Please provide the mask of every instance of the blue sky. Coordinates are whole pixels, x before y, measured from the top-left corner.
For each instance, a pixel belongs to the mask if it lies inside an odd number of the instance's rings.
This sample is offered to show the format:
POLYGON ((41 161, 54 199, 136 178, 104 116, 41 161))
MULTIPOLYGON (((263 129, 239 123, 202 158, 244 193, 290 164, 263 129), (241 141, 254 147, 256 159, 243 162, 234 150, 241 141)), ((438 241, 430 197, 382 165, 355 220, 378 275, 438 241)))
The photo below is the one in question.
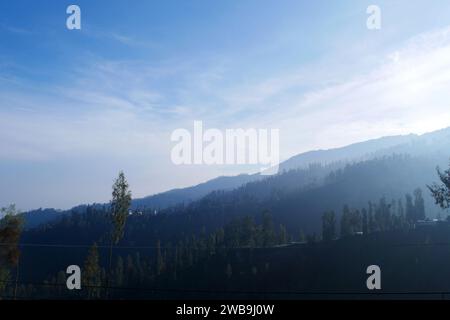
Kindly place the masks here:
POLYGON ((387 135, 427 132, 450 125, 450 115, 448 87, 450 83, 450 5, 448 1, 258 1, 28 1, 18 0, 0 2, 0 206, 15 203, 22 209, 41 207, 67 208, 80 203, 101 202, 109 200, 112 181, 120 169, 125 170, 136 197, 199 183, 216 176, 235 174, 255 169, 239 166, 174 166, 170 160, 170 133, 177 128, 192 128, 193 120, 202 120, 208 128, 280 128, 281 159, 312 149, 329 148, 387 135), (82 30, 66 30, 66 7, 71 4, 80 5, 82 15, 82 30), (366 7, 371 4, 379 5, 382 15, 382 29, 375 31, 366 29, 366 7))

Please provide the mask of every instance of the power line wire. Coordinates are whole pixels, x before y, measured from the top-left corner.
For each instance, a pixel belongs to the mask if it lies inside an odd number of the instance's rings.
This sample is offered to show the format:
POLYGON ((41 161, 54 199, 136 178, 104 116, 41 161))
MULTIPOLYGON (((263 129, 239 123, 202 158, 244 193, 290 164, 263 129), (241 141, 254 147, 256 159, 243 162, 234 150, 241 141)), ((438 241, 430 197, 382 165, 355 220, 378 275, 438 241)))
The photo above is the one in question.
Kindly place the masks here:
MULTIPOLYGON (((208 247, 203 247, 181 246, 182 248, 194 250, 203 250, 224 249, 228 250, 237 249, 254 249, 258 250, 265 249, 265 250, 272 249, 298 249, 300 246, 309 244, 305 242, 306 243, 300 243, 280 245, 265 247, 235 246, 237 247, 222 246, 208 247)), ((0 246, 34 247, 63 248, 91 248, 93 245, 86 245, 82 244, 78 245, 74 244, 52 244, 30 243, 24 243, 20 244, 12 243, 0 243, 0 246)), ((413 243, 391 244, 383 244, 384 247, 421 247, 444 246, 450 246, 450 242, 443 242, 441 243, 413 243)), ((181 247, 175 245, 173 246, 113 246, 113 249, 176 249, 181 247)), ((97 248, 102 249, 109 249, 110 245, 97 245, 97 248)), ((361 244, 364 246, 374 246, 377 244, 361 244)), ((319 242, 313 244, 319 244, 319 242)))

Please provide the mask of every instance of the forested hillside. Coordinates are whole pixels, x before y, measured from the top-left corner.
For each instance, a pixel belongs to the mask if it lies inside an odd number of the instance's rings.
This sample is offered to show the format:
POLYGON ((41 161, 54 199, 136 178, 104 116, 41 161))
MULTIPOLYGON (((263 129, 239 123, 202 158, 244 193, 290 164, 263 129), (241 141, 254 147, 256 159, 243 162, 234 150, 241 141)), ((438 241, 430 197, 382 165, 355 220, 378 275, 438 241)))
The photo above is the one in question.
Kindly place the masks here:
MULTIPOLYGON (((400 220, 381 218, 384 222, 378 222, 378 230, 387 230, 394 226, 405 226, 402 220, 412 216, 412 204, 418 201, 423 203, 422 215, 440 212, 433 204, 425 184, 435 181, 434 161, 428 158, 415 158, 407 156, 393 156, 387 158, 365 161, 334 170, 328 173, 334 165, 324 166, 316 165, 306 169, 292 170, 261 181, 249 183, 242 187, 232 191, 213 192, 202 199, 189 204, 169 208, 155 213, 154 209, 132 211, 127 220, 120 245, 126 249, 116 249, 115 255, 121 251, 125 256, 130 252, 126 248, 142 247, 140 254, 154 256, 154 248, 158 242, 166 246, 174 246, 180 243, 187 243, 224 229, 238 219, 248 218, 256 224, 264 225, 265 214, 269 214, 274 234, 284 234, 277 243, 283 244, 289 241, 302 241, 308 238, 320 239, 323 226, 323 212, 334 211, 336 220, 347 219, 357 210, 359 217, 359 227, 349 227, 350 230, 362 229, 362 213, 381 210, 379 216, 398 216, 400 220)), ((107 207, 87 207, 85 211, 67 214, 57 221, 40 227, 24 231, 21 240, 23 244, 39 244, 39 246, 23 247, 23 276, 42 279, 60 271, 63 266, 72 263, 81 263, 87 254, 87 248, 96 242, 99 246, 100 258, 105 264, 112 225, 109 216, 107 207), (39 266, 31 261, 41 261, 39 266), (52 256, 50 260, 40 258, 52 256)))
MULTIPOLYGON (((331 288, 345 289, 340 270, 354 270, 355 274, 344 280, 352 290, 359 290, 360 280, 356 273, 366 259, 383 260, 398 272, 411 259, 422 260, 427 254, 424 250, 402 251, 397 258, 394 248, 380 252, 379 248, 384 244, 395 247, 404 243, 420 246, 427 244, 433 246, 441 241, 446 243, 450 228, 444 212, 434 203, 445 198, 445 190, 437 185, 432 193, 428 186, 439 178, 446 182, 444 173, 437 175, 436 166, 446 167, 448 160, 442 153, 429 149, 429 153, 383 155, 362 161, 317 163, 245 183, 240 187, 210 192, 200 199, 164 208, 132 205, 130 189, 122 172, 113 187, 113 200, 107 205, 79 206, 68 212, 41 210, 30 220, 31 213, 16 215, 16 209, 12 206, 2 222, 0 233, 4 237, 1 258, 8 267, 0 270, 0 289, 10 295, 71 297, 66 291, 58 288, 65 285, 65 268, 69 265, 83 265, 85 290, 78 294, 92 299, 109 297, 128 298, 138 297, 153 298, 174 297, 181 287, 192 291, 194 297, 202 297, 201 292, 213 291, 219 297, 221 291, 230 292, 296 291, 305 292, 331 288), (427 231, 416 229, 416 223, 427 218, 440 218, 438 227, 427 231), (349 260, 349 253, 357 254, 369 247, 368 253, 347 265, 340 263, 340 259, 349 260), (287 270, 295 267, 303 270, 301 276, 286 276, 287 270), (320 269, 327 273, 327 281, 316 275, 320 269), (136 287, 140 290, 124 293, 122 287, 136 287), (274 281, 265 282, 266 287, 262 288, 260 282, 268 277, 274 281), (335 265, 337 269, 331 271, 326 268, 327 263, 335 265), (54 214, 59 219, 47 219, 54 214), (149 288, 155 288, 151 293, 145 292, 149 288)), ((405 286, 405 282, 392 280, 395 288, 405 286)), ((436 143, 423 142, 426 149, 436 143)))
MULTIPOLYGON (((410 178, 405 178, 404 171, 399 173, 404 175, 396 177, 396 172, 391 172, 389 187, 393 189, 395 199, 416 186, 424 187, 434 175, 434 168, 438 165, 442 167, 446 166, 449 159, 446 149, 450 144, 450 128, 448 128, 419 136, 413 135, 387 137, 353 144, 345 147, 327 150, 321 150, 308 152, 297 155, 285 161, 280 164, 280 174, 284 176, 280 180, 277 176, 273 177, 256 174, 250 175, 245 174, 236 176, 224 177, 219 177, 192 187, 177 189, 142 198, 132 200, 132 210, 160 210, 179 205, 187 205, 204 197, 214 191, 232 191, 248 184, 266 195, 274 189, 285 189, 287 180, 293 188, 304 187, 311 183, 320 184, 325 176, 339 169, 343 169, 348 165, 371 160, 380 159, 397 155, 408 155, 413 158, 415 163, 407 164, 410 168, 410 177, 416 180, 409 183, 410 178), (305 176, 299 176, 294 172, 299 169, 305 175, 305 170, 309 172, 305 176), (285 172, 289 172, 290 177, 286 178, 285 172), (251 182, 261 182, 261 184, 255 184, 251 182), (270 189, 266 188, 270 184, 270 189), (396 183, 392 183, 395 179, 396 183)), ((61 211, 54 209, 42 209, 29 211, 25 218, 27 227, 33 227, 51 220, 71 211, 84 212, 88 205, 80 205, 71 210, 61 211)), ((106 204, 90 204, 97 208, 103 208, 106 204)), ((371 198, 363 197, 360 202, 365 202, 371 198)), ((389 191, 384 194, 389 198, 389 191)))

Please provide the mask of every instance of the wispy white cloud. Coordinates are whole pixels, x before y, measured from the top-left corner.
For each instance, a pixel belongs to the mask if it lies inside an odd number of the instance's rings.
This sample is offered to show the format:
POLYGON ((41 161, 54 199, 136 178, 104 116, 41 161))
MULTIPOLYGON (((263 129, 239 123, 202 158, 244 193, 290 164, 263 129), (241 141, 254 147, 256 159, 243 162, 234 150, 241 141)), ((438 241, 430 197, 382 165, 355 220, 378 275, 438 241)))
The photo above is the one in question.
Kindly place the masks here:
MULTIPOLYGON (((269 126, 281 128, 287 149, 285 156, 308 148, 333 146, 375 136, 413 131, 420 133, 446 124, 441 115, 448 114, 447 89, 450 79, 450 36, 449 27, 432 32, 419 35, 380 58, 380 62, 367 73, 359 73, 349 67, 346 74, 336 74, 320 65, 297 68, 290 73, 279 75, 268 75, 266 79, 251 83, 224 84, 227 74, 226 64, 212 65, 210 70, 191 63, 173 63, 156 67, 145 61, 95 61, 88 67, 75 71, 76 77, 70 85, 54 88, 55 100, 59 96, 61 102, 54 101, 50 105, 43 101, 47 108, 51 105, 57 110, 59 102, 66 105, 61 111, 75 118, 88 117, 109 119, 109 125, 114 126, 115 122, 133 118, 142 125, 132 124, 132 128, 142 128, 144 133, 150 131, 167 133, 176 128, 187 125, 197 117, 210 126, 221 126, 233 124, 237 126, 269 126), (347 133, 346 127, 361 128, 361 133, 356 130, 352 136, 347 133), (172 83, 177 80, 176 90, 164 86, 164 82, 172 83), (151 123, 153 128, 147 128, 144 123, 151 123), (312 142, 304 144, 304 139, 312 142)), ((29 103, 37 98, 30 96, 29 103)))
POLYGON ((89 23, 84 23, 82 31, 85 35, 104 41, 104 40, 109 41, 115 42, 117 44, 140 49, 159 49, 162 47, 161 43, 156 42, 148 39, 141 39, 136 36, 123 33, 112 30, 106 31, 102 29, 99 29, 95 26, 89 23))
POLYGON ((380 63, 374 66, 370 72, 362 73, 353 72, 348 76, 342 76, 342 82, 304 93, 293 99, 291 105, 281 113, 271 113, 275 122, 283 128, 288 150, 302 150, 320 147, 334 147, 361 140, 392 134, 423 133, 450 125, 450 106, 448 88, 450 84, 450 27, 435 31, 421 34, 401 45, 395 51, 380 58, 380 63))
POLYGON ((33 35, 34 33, 33 31, 26 29, 18 27, 12 26, 7 26, 5 27, 4 27, 7 31, 13 33, 17 35, 33 35))

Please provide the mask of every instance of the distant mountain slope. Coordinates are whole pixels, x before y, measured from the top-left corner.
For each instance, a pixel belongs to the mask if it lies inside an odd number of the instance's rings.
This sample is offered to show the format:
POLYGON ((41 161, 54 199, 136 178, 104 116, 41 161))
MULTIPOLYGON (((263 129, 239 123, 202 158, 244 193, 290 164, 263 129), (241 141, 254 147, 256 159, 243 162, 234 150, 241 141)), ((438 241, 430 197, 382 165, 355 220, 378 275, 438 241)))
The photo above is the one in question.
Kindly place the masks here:
MULTIPOLYGON (((371 159, 385 155, 400 154, 408 154, 415 155, 426 154, 432 151, 445 150, 445 146, 450 144, 450 128, 448 128, 419 136, 414 134, 384 137, 363 142, 352 144, 348 146, 326 150, 319 150, 303 153, 290 158, 280 164, 280 172, 287 171, 292 169, 305 168, 312 164, 327 164, 340 162, 342 166, 350 162, 356 162, 371 159)), ((230 190, 241 186, 249 182, 256 181, 266 178, 268 176, 254 175, 238 175, 240 176, 220 177, 192 187, 176 189, 139 199, 133 200, 133 208, 142 207, 164 208, 181 203, 188 203, 199 199, 210 192, 220 190, 230 190)))
MULTIPOLYGON (((240 187, 227 191, 213 191, 198 200, 160 210, 157 214, 133 214, 128 217, 121 245, 125 247, 148 246, 158 242, 175 244, 194 235, 207 234, 225 227, 237 217, 250 216, 258 222, 262 222, 262 213, 268 211, 272 213, 274 227, 280 229, 283 224, 290 234, 320 234, 322 213, 333 209, 337 215, 336 229, 339 234, 340 227, 340 215, 345 204, 354 209, 368 208, 368 202, 378 203, 383 196, 387 204, 392 205, 392 213, 399 213, 398 199, 402 199, 405 208, 405 193, 411 193, 417 188, 421 188, 425 199, 426 213, 431 218, 440 213, 444 219, 447 213, 435 205, 426 189, 426 185, 438 180, 436 166, 447 167, 450 156, 450 138, 449 129, 437 132, 417 137, 400 145, 381 150, 375 158, 345 165, 339 162, 326 165, 311 165, 307 168, 287 171, 255 181, 245 183, 240 187), (410 156, 403 153, 414 153, 410 156)), ((41 227, 28 229, 22 235, 21 243, 29 243, 69 245, 89 245, 95 242, 101 245, 103 255, 108 246, 111 223, 101 204, 87 208, 82 206, 77 208, 78 214, 71 215, 63 214, 61 219, 41 227)), ((59 265, 66 266, 74 260, 84 262, 86 252, 82 250, 72 250, 68 256, 67 249, 63 247, 56 249, 50 246, 39 248, 31 247, 24 249, 24 260, 20 262, 29 268, 24 273, 31 274, 51 270, 54 275, 60 270, 59 265), (48 269, 35 268, 32 261, 42 261, 48 265, 48 269)), ((54 218, 62 215, 55 213, 54 218)))
MULTIPOLYGON (((376 204, 383 196, 387 204, 394 203, 393 213, 397 213, 396 207, 398 199, 402 199, 405 208, 405 194, 411 193, 417 188, 421 188, 424 196, 427 215, 433 217, 441 213, 445 218, 445 213, 435 205, 425 187, 437 179, 435 166, 447 162, 446 158, 437 158, 433 155, 419 157, 397 156, 369 160, 349 165, 330 174, 321 182, 315 182, 311 173, 317 171, 325 172, 319 167, 315 168, 290 171, 267 179, 249 183, 235 190, 213 192, 202 198, 187 205, 172 207, 162 210, 157 214, 132 214, 127 221, 123 245, 146 245, 154 243, 158 240, 175 243, 190 234, 208 233, 223 227, 237 217, 250 216, 260 220, 263 212, 267 210, 271 212, 276 228, 282 223, 291 234, 299 234, 301 229, 306 234, 320 234, 322 213, 334 209, 338 220, 345 204, 354 209, 367 208, 369 201, 376 204), (312 183, 299 187, 298 181, 306 179, 312 183)), ((67 215, 58 222, 50 224, 44 228, 35 228, 24 233, 23 241, 33 243, 51 243, 55 242, 66 244, 91 243, 103 239, 110 229, 109 219, 100 213, 95 214, 96 209, 90 207, 87 213, 82 213, 71 218, 67 215)), ((336 229, 339 233, 339 222, 336 229)))
MULTIPOLYGON (((44 224, 48 222, 54 221, 60 217, 62 217, 67 211, 58 210, 50 208, 45 209, 39 208, 41 209, 33 210, 29 211, 20 213, 24 221, 24 228, 27 229, 33 228, 40 225, 44 224)), ((0 213, 0 219, 4 218, 4 213, 0 213)))
MULTIPOLYGON (((406 154, 414 156, 430 156, 443 166, 450 156, 450 128, 421 135, 390 136, 353 144, 345 147, 327 150, 320 150, 303 153, 293 157, 280 164, 280 173, 299 168, 307 168, 314 164, 334 164, 323 167, 319 170, 311 170, 317 176, 313 177, 309 176, 301 180, 289 182, 295 187, 300 187, 313 182, 317 182, 333 170, 344 167, 347 163, 353 163, 396 154, 406 154)), ((260 181, 276 181, 275 176, 248 175, 244 174, 239 176, 219 177, 198 185, 186 188, 176 189, 139 199, 134 199, 132 203, 133 209, 152 208, 161 210, 179 204, 187 204, 200 199, 214 191, 229 191, 250 183, 256 183, 260 181)), ((59 215, 53 215, 48 212, 33 211, 26 214, 28 219, 33 220, 28 225, 33 226, 50 221, 59 215)), ((257 184, 261 195, 269 192, 267 188, 263 188, 263 184, 257 184)), ((77 211, 82 211, 87 207, 84 205, 73 208, 77 211)), ((105 205, 98 203, 97 208, 105 205)))
POLYGON ((448 152, 450 145, 450 127, 421 135, 414 134, 384 137, 353 144, 344 147, 324 150, 311 151, 297 155, 283 162, 280 166, 282 170, 287 170, 305 167, 312 163, 318 163, 325 164, 338 161, 345 162, 357 162, 372 159, 376 157, 389 156, 395 154, 406 154, 414 156, 426 155, 430 153, 434 153, 448 156, 448 152))
POLYGON ((267 203, 271 210, 279 214, 279 218, 283 223, 290 222, 286 225, 300 227, 306 232, 321 232, 321 217, 324 211, 333 210, 340 216, 343 206, 346 204, 355 209, 367 208, 369 201, 376 202, 383 197, 389 203, 401 199, 405 206, 405 194, 412 194, 416 188, 422 189, 426 208, 426 212, 429 217, 434 218, 439 214, 446 215, 435 203, 426 187, 438 179, 435 169, 437 165, 445 166, 450 156, 450 149, 445 157, 435 153, 425 156, 395 156, 387 158, 367 160, 349 166, 332 174, 323 185, 313 189, 292 193, 282 198, 275 203, 267 203))
POLYGON ((408 144, 418 137, 417 135, 411 134, 410 135, 400 136, 393 136, 385 137, 352 144, 344 147, 322 150, 311 151, 297 155, 283 162, 279 167, 283 170, 287 170, 305 167, 312 163, 317 163, 326 164, 339 161, 342 162, 366 160, 372 158, 377 154, 379 155, 390 149, 394 149, 402 145, 408 144))
POLYGON ((182 203, 188 203, 199 199, 211 192, 217 190, 231 190, 239 187, 249 182, 260 180, 263 177, 257 174, 253 175, 241 174, 243 175, 225 177, 225 176, 216 178, 192 187, 176 189, 139 199, 134 199, 131 206, 135 209, 147 207, 148 208, 162 209, 165 208, 182 203))
POLYGON ((27 229, 33 228, 46 223, 53 221, 62 217, 66 211, 57 210, 53 209, 44 209, 40 208, 40 209, 29 211, 21 214, 24 219, 25 223, 24 228, 27 229))

